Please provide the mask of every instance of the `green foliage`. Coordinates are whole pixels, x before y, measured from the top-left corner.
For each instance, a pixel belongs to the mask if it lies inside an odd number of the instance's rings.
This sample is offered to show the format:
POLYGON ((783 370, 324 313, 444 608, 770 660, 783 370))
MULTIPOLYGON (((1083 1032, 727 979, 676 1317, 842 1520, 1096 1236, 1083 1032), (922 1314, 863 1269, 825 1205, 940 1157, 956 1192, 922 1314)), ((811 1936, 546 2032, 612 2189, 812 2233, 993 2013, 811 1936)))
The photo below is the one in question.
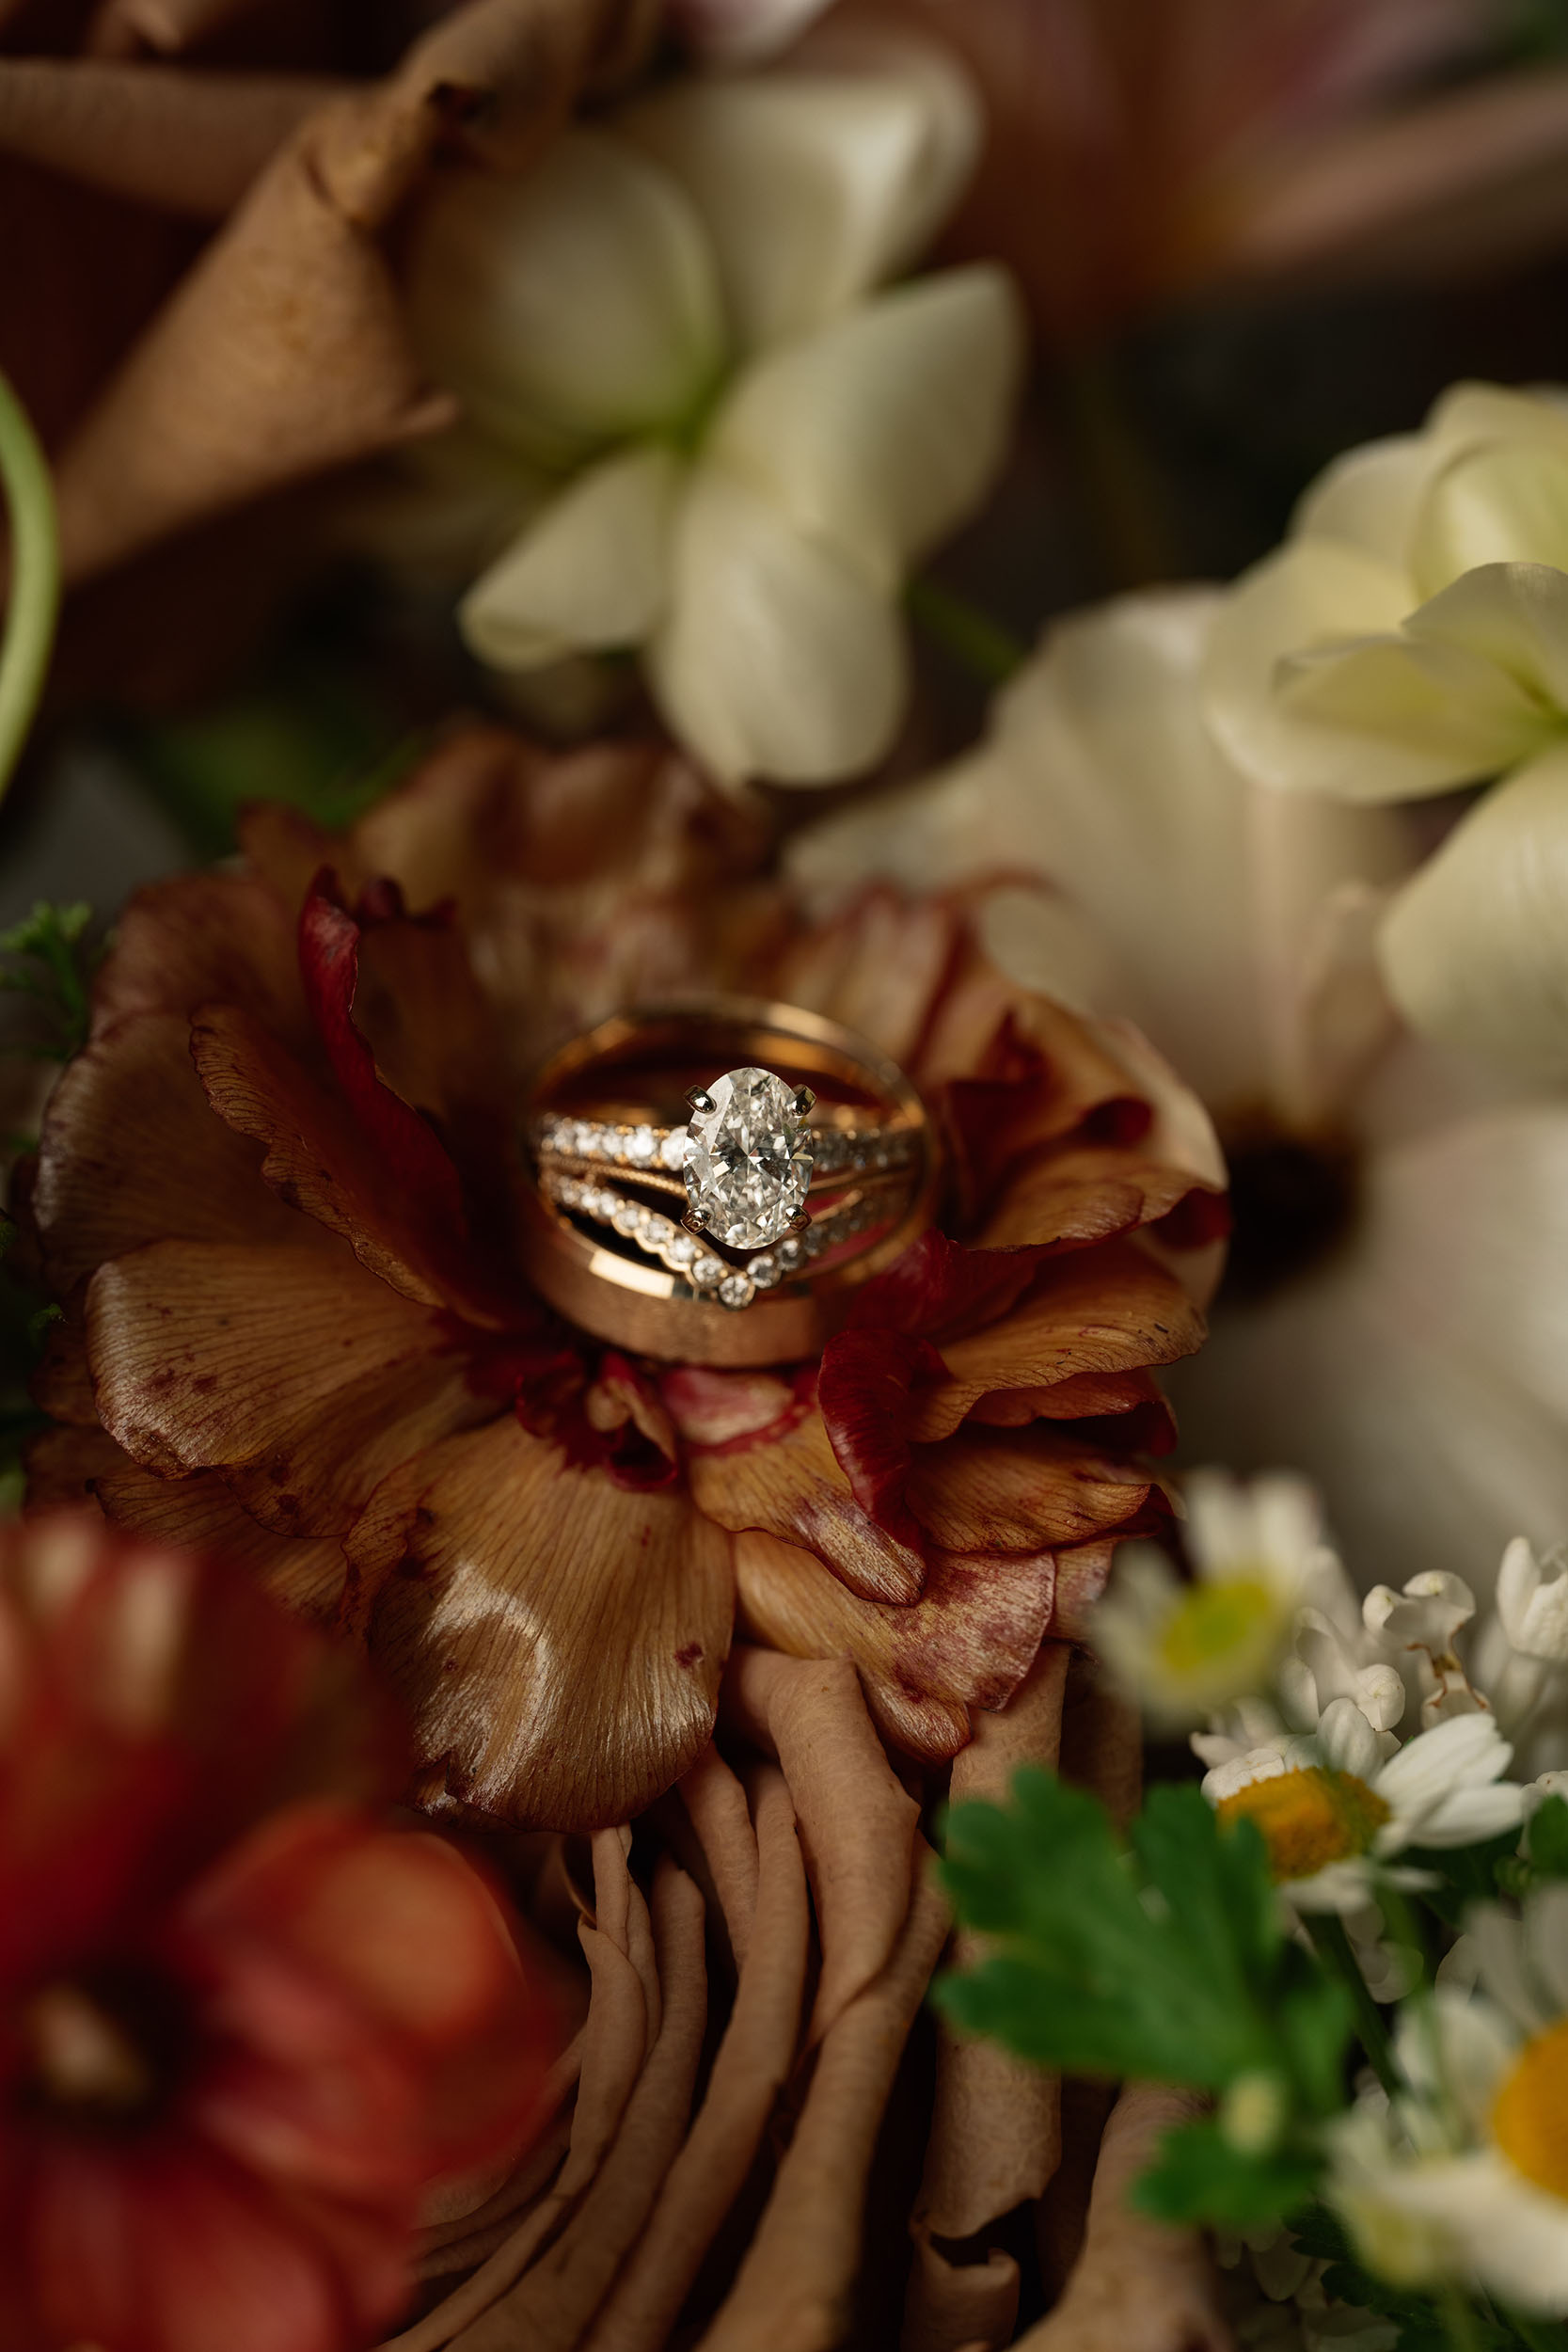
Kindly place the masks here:
MULTIPOLYGON (((1392 2285, 1363 2266, 1342 2222, 1329 2208, 1313 2203, 1291 2217, 1291 2233, 1301 2251, 1328 2265, 1323 2276, 1323 2292, 1334 2301, 1371 2312, 1395 2324, 1400 2328, 1399 2352, 1454 2352, 1455 2331, 1441 2304, 1423 2295, 1392 2285)), ((1537 2352, 1550 2344, 1555 2352, 1568 2352, 1568 2331, 1556 2323, 1520 2320, 1491 2306, 1478 2308, 1464 2297, 1463 2339, 1471 2352, 1517 2352, 1521 2345, 1537 2352)))
POLYGON ((1511 1829, 1488 1840, 1464 1848, 1410 1848, 1403 1858, 1408 1864, 1431 1874, 1437 1883, 1422 1891, 1421 1902, 1445 1924, 1457 1931, 1462 1927, 1465 1911, 1477 1902, 1492 1900, 1505 1885, 1517 1854, 1518 1832, 1511 1829))
POLYGON ((1536 1884, 1568 1878, 1568 1801, 1555 1794, 1544 1800, 1527 1826, 1523 1854, 1513 1854, 1497 1867, 1497 1881, 1498 1892, 1521 1899, 1536 1884))
POLYGON ((1175 2224, 1209 2225, 1243 2232, 1271 2226, 1311 2197, 1317 2186, 1322 2164, 1309 2148, 1283 2149, 1259 2153, 1235 2145, 1219 2121, 1206 2120, 1164 2135, 1156 2162, 1134 2185, 1131 2202, 1153 2217, 1175 2224))
POLYGON ((347 676, 325 664, 290 660, 266 680, 182 718, 126 726, 124 745, 135 766, 202 858, 218 858, 235 849, 238 815, 247 803, 272 800, 297 807, 329 831, 348 826, 404 777, 428 748, 423 736, 398 737, 383 707, 347 676))
POLYGON ((25 919, 0 934, 0 990, 29 997, 41 1009, 48 1034, 42 1039, 11 1045, 7 1050, 36 1059, 66 1061, 86 1043, 89 1025, 91 978, 103 950, 88 946, 87 937, 93 910, 84 902, 66 906, 39 900, 25 919))
POLYGON ((1317 2176, 1317 2126, 1341 2106, 1353 2010, 1346 1992, 1283 1931, 1263 1839, 1247 1820, 1226 1829, 1195 1786, 1154 1787, 1125 1844, 1096 1800, 1037 1770, 1017 1775, 1009 1806, 962 1805, 949 1814, 942 1878, 961 1920, 990 1941, 975 1968, 942 1979, 933 1996, 956 2025, 1001 2041, 1030 2061, 1083 2074, 1158 2080, 1217 2094, 1247 2082, 1278 2085, 1277 2112, 1262 2137, 1238 2138, 1227 2117, 1174 2136, 1142 2192, 1165 2216, 1255 2226, 1298 2204, 1317 2176))

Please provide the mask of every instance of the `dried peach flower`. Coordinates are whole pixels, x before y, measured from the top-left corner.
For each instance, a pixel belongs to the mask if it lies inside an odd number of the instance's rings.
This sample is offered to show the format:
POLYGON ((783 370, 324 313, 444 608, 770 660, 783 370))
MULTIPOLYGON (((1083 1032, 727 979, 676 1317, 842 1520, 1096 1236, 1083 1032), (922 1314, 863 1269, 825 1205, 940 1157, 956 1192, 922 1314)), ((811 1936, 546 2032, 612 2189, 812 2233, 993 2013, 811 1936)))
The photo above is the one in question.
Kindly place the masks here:
POLYGON ((241 1550, 274 1591, 368 1645, 414 1720, 424 1798, 536 1826, 582 1827, 626 1820, 689 1770, 707 1741, 733 1627, 798 1657, 853 1657, 882 1734, 918 1757, 949 1758, 1022 1681, 1046 1635, 1071 1638, 1101 1584, 1112 1542, 1162 1518, 1164 1496, 1145 1458, 1172 1437, 1151 1371, 1196 1347, 1219 1221, 1219 1163, 1203 1116, 1132 1030, 1088 1025, 998 978, 952 908, 874 894, 815 931, 745 867, 746 825, 659 751, 609 747, 553 764, 501 732, 469 731, 341 841, 274 808, 253 816, 245 870, 164 883, 132 902, 99 985, 92 1042, 65 1074, 49 1108, 28 1212, 45 1272, 66 1308, 42 1390, 62 1423, 34 1454, 36 1490, 93 1495, 116 1521, 241 1550), (563 1027, 671 984, 736 988, 817 1009, 864 1033, 911 1071, 944 1128, 951 1175, 940 1227, 875 1283, 819 1361, 750 1375, 635 1361, 560 1324, 526 1289, 510 1250, 519 1073, 563 1027))
POLYGON ((341 2352, 398 2310, 408 2291, 413 2223, 429 2185, 511 2153, 537 2118, 554 2013, 525 1976, 507 1921, 483 1882, 446 1842, 386 1827, 365 1802, 385 1793, 397 1753, 353 1659, 290 1619, 238 1568, 112 1534, 95 1513, 56 1513, 0 1530, 0 2330, 8 2352, 90 2343, 116 2352, 193 2352, 224 2344, 252 2352, 341 2352))

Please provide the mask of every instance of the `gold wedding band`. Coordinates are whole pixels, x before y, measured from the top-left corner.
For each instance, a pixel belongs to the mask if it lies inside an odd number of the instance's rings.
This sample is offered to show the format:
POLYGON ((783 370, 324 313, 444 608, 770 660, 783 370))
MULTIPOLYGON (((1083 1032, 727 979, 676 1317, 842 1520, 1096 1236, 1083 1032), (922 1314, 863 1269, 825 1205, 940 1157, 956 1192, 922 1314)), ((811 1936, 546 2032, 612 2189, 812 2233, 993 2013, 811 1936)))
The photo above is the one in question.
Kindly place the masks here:
POLYGON ((558 1051, 535 1076, 524 1110, 532 1181, 522 1200, 522 1258, 537 1290, 572 1322, 635 1353, 700 1363, 743 1367, 809 1358, 845 1319, 860 1286, 891 1264, 929 1222, 939 1174, 930 1122, 916 1089, 893 1061, 855 1033, 801 1008, 748 1000, 692 999, 614 1015, 558 1051))

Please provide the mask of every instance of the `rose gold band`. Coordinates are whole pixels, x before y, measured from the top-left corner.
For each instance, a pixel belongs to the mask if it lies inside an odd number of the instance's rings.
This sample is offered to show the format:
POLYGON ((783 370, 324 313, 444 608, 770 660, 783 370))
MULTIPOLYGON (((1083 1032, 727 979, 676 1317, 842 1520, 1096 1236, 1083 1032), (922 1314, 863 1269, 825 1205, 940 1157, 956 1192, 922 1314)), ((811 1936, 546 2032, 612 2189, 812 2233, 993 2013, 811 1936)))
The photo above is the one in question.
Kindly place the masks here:
POLYGON ((865 1040, 819 1015, 785 1004, 696 998, 614 1015, 558 1051, 535 1075, 524 1107, 524 1136, 556 1137, 572 1120, 608 1128, 674 1127, 688 1092, 736 1065, 752 1064, 816 1094, 816 1136, 853 1137, 858 1151, 829 1151, 836 1165, 812 1180, 810 1229, 752 1252, 727 1250, 679 1223, 668 1167, 641 1168, 614 1150, 533 1152, 532 1181, 522 1200, 520 1244, 525 1267, 539 1292, 573 1323, 632 1352, 664 1359, 738 1367, 809 1359, 845 1319, 860 1286, 891 1264, 929 1222, 939 1174, 930 1123, 917 1092, 896 1065, 865 1040))

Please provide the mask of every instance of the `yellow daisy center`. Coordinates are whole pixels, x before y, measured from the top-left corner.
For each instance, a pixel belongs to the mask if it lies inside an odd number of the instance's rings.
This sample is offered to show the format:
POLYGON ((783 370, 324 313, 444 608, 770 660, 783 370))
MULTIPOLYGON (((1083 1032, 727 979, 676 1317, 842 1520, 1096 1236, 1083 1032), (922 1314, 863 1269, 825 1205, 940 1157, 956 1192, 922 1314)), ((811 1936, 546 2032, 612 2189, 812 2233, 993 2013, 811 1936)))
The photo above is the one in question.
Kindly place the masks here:
POLYGON ((1244 1576, 1195 1584, 1184 1591, 1161 1631, 1158 1645, 1161 1661, 1171 1675, 1186 1680, 1256 1642, 1268 1629, 1278 1613, 1275 1594, 1263 1578, 1244 1576))
POLYGON ((1255 1822, 1266 1840, 1274 1878, 1281 1883, 1307 1879, 1328 1865, 1367 1852, 1378 1830, 1389 1818, 1390 1807, 1358 1776, 1308 1765, 1256 1781, 1220 1801, 1216 1812, 1227 1825, 1243 1817, 1255 1822))
POLYGON ((1558 2198, 1568 2201, 1568 2018, 1528 2042, 1497 2092, 1492 2110, 1492 2132, 1497 2146, 1516 2169, 1540 2187, 1558 2198))

